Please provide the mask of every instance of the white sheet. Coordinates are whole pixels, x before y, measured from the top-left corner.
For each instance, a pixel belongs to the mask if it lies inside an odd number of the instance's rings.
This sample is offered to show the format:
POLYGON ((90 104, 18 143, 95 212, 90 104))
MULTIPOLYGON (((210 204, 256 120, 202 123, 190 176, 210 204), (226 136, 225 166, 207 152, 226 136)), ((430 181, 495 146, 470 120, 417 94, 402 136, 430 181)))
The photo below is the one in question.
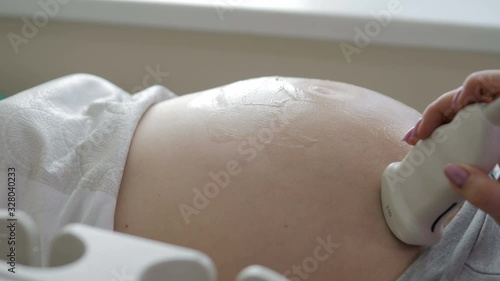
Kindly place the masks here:
POLYGON ((42 266, 48 263, 50 240, 62 227, 69 223, 77 222, 112 230, 114 221, 114 212, 120 184, 132 136, 141 117, 149 107, 155 103, 174 97, 173 93, 161 86, 154 86, 134 95, 130 95, 106 80, 91 75, 77 74, 51 81, 0 101, 0 208, 9 208, 9 177, 12 186, 15 179, 15 198, 15 208, 23 210, 33 218, 39 229, 41 236, 41 246, 42 266))

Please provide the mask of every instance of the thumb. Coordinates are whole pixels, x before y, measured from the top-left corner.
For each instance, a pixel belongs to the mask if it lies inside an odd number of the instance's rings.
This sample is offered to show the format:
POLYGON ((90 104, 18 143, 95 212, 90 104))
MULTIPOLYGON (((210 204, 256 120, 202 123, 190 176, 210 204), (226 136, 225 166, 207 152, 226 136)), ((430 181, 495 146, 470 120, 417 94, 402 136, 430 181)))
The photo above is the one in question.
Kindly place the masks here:
POLYGON ((461 165, 449 164, 444 169, 445 174, 451 182, 452 187, 468 201, 491 216, 500 224, 500 182, 497 181, 491 178, 482 171, 472 166, 460 164, 461 165))

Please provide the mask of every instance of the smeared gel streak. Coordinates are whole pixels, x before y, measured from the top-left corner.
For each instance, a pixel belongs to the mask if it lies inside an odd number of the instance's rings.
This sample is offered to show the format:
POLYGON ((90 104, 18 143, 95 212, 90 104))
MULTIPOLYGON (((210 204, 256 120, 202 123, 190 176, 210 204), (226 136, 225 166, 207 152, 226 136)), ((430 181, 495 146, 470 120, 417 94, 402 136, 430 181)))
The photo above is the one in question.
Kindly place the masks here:
POLYGON ((232 84, 220 89, 218 93, 201 95, 190 102, 189 107, 208 112, 208 117, 206 121, 207 130, 210 140, 219 143, 244 140, 251 137, 257 137, 258 131, 271 128, 270 122, 276 123, 280 130, 275 132, 271 144, 291 148, 302 148, 311 146, 318 142, 318 139, 308 135, 288 117, 296 115, 293 111, 298 112, 310 110, 303 105, 314 103, 309 94, 288 83, 268 80, 264 83, 260 83, 254 87, 249 87, 247 83, 244 87, 238 87, 239 83, 232 84))

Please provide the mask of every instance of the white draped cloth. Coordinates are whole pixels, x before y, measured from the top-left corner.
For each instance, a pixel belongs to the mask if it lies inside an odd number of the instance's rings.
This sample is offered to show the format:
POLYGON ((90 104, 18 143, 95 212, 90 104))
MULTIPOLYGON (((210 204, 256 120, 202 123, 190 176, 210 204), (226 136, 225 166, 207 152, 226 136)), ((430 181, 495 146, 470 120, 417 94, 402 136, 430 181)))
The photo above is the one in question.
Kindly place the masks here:
POLYGON ((0 209, 9 208, 9 184, 14 194, 16 210, 22 210, 32 217, 40 233, 40 246, 42 264, 46 264, 51 240, 60 229, 70 223, 82 223, 110 230, 113 229, 115 208, 119 189, 125 164, 133 134, 140 119, 151 105, 177 96, 162 86, 154 86, 132 95, 103 79, 92 75, 84 74, 76 74, 57 79, 25 91, 0 101, 0 209))

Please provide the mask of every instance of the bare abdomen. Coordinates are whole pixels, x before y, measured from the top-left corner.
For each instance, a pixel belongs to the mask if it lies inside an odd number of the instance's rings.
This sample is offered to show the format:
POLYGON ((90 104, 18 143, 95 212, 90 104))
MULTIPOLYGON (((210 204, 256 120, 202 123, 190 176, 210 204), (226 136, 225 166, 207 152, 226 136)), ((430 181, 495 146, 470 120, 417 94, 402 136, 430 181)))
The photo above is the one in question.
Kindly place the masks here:
POLYGON ((326 81, 271 77, 250 80, 164 102, 151 108, 141 121, 132 142, 119 195, 115 217, 115 230, 200 250, 208 254, 217 265, 222 280, 234 280, 235 274, 249 264, 260 264, 286 274, 290 280, 395 280, 413 260, 421 249, 403 245, 393 237, 385 224, 380 206, 380 176, 387 163, 401 160, 409 148, 398 140, 419 116, 415 111, 388 98, 354 86, 326 81))

